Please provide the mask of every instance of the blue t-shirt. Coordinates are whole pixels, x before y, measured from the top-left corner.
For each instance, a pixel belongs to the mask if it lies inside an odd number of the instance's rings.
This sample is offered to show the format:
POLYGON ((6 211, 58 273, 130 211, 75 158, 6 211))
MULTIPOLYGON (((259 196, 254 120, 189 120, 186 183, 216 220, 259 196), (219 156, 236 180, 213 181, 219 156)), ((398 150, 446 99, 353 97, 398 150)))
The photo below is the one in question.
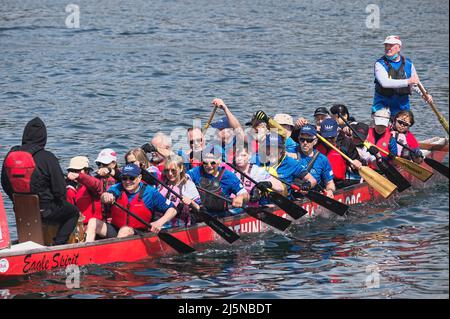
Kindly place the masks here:
MULTIPOLYGON (((318 184, 321 183, 325 185, 332 180, 333 180, 334 176, 330 163, 327 157, 323 154, 319 154, 312 167, 309 172, 316 180, 318 184)), ((298 149, 298 153, 300 156, 299 160, 303 167, 307 167, 312 159, 312 157, 306 155, 298 149)), ((315 154, 319 151, 315 150, 314 153, 315 154)))
POLYGON ((297 147, 298 149, 299 144, 294 141, 294 140, 290 137, 286 139, 285 146, 286 152, 291 153, 296 153, 297 147))
MULTIPOLYGON (((146 207, 152 211, 164 212, 171 207, 175 208, 172 202, 163 196, 153 187, 149 187, 147 186, 144 191, 143 196, 142 194, 142 199, 146 207)), ((139 194, 140 188, 139 188, 137 192, 133 194, 128 193, 123 187, 121 183, 118 183, 111 186, 107 191, 113 194, 117 199, 121 194, 124 190, 128 196, 129 202, 136 196, 139 194)), ((143 183, 141 181, 140 187, 143 187, 143 183)))
MULTIPOLYGON (((244 188, 239 178, 235 174, 228 170, 225 170, 222 177, 220 181, 221 190, 226 197, 230 197, 231 194, 236 194, 240 192, 244 188)), ((199 185, 202 176, 209 179, 213 179, 215 177, 206 173, 202 166, 200 166, 192 169, 187 172, 188 174, 196 185, 199 185)), ((224 170, 223 166, 220 170, 224 170)))
POLYGON ((307 173, 306 170, 306 166, 303 165, 298 161, 288 156, 285 156, 283 160, 276 170, 279 178, 284 181, 291 184, 295 178, 300 177, 302 174, 307 173))

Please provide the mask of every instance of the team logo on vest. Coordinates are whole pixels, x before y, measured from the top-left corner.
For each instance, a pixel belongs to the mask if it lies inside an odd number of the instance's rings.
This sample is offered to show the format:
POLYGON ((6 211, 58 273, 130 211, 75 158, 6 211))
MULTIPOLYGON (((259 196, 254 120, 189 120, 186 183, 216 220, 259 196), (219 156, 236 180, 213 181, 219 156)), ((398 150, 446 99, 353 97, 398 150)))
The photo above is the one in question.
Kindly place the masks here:
POLYGON ((7 259, 1 259, 0 262, 0 273, 6 273, 4 272, 8 271, 9 267, 9 263, 7 259))

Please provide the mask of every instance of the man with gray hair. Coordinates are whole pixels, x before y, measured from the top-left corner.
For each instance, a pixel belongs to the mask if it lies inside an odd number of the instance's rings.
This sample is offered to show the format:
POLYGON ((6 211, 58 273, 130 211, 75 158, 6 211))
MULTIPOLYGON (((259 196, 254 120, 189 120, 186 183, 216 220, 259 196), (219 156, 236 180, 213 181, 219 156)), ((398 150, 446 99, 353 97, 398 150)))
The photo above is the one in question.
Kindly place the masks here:
MULTIPOLYGON (((161 177, 161 173, 164 168, 165 159, 169 156, 174 154, 172 148, 172 141, 171 137, 159 131, 155 134, 150 143, 146 143, 141 147, 146 153, 150 153, 150 162, 154 171, 159 179, 161 177)), ((152 171, 151 167, 149 170, 152 171)))

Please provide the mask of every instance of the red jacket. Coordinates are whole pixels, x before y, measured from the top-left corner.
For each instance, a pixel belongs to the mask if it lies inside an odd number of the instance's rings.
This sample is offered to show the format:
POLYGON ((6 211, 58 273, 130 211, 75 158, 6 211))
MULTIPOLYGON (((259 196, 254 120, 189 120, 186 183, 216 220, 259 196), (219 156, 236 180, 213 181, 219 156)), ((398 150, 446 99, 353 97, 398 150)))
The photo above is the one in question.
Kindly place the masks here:
POLYGON ((85 216, 84 224, 87 224, 90 219, 94 217, 100 220, 103 220, 104 211, 100 199, 101 194, 107 190, 111 185, 115 184, 114 178, 108 177, 107 179, 94 177, 86 174, 81 173, 77 179, 80 185, 76 193, 75 201, 75 205, 79 208, 80 212, 85 216))
POLYGON ((329 150, 321 143, 317 145, 316 149, 321 153, 327 157, 330 163, 334 176, 335 179, 341 180, 345 180, 346 176, 347 164, 345 160, 339 153, 334 150, 333 149, 329 150))

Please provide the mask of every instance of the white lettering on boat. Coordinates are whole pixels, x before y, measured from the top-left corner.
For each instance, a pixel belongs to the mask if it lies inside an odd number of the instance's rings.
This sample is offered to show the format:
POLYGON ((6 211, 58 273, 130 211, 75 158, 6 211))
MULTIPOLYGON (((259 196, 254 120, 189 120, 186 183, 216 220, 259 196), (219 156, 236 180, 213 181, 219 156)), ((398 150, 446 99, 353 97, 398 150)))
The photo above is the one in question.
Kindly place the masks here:
POLYGON ((261 228, 261 224, 262 224, 260 220, 254 220, 256 221, 251 221, 241 224, 241 233, 256 233, 261 232, 262 226, 261 228))
POLYGON ((348 196, 346 196, 345 200, 345 204, 349 205, 358 204, 356 203, 361 203, 361 194, 359 191, 357 194, 353 194, 348 196))

